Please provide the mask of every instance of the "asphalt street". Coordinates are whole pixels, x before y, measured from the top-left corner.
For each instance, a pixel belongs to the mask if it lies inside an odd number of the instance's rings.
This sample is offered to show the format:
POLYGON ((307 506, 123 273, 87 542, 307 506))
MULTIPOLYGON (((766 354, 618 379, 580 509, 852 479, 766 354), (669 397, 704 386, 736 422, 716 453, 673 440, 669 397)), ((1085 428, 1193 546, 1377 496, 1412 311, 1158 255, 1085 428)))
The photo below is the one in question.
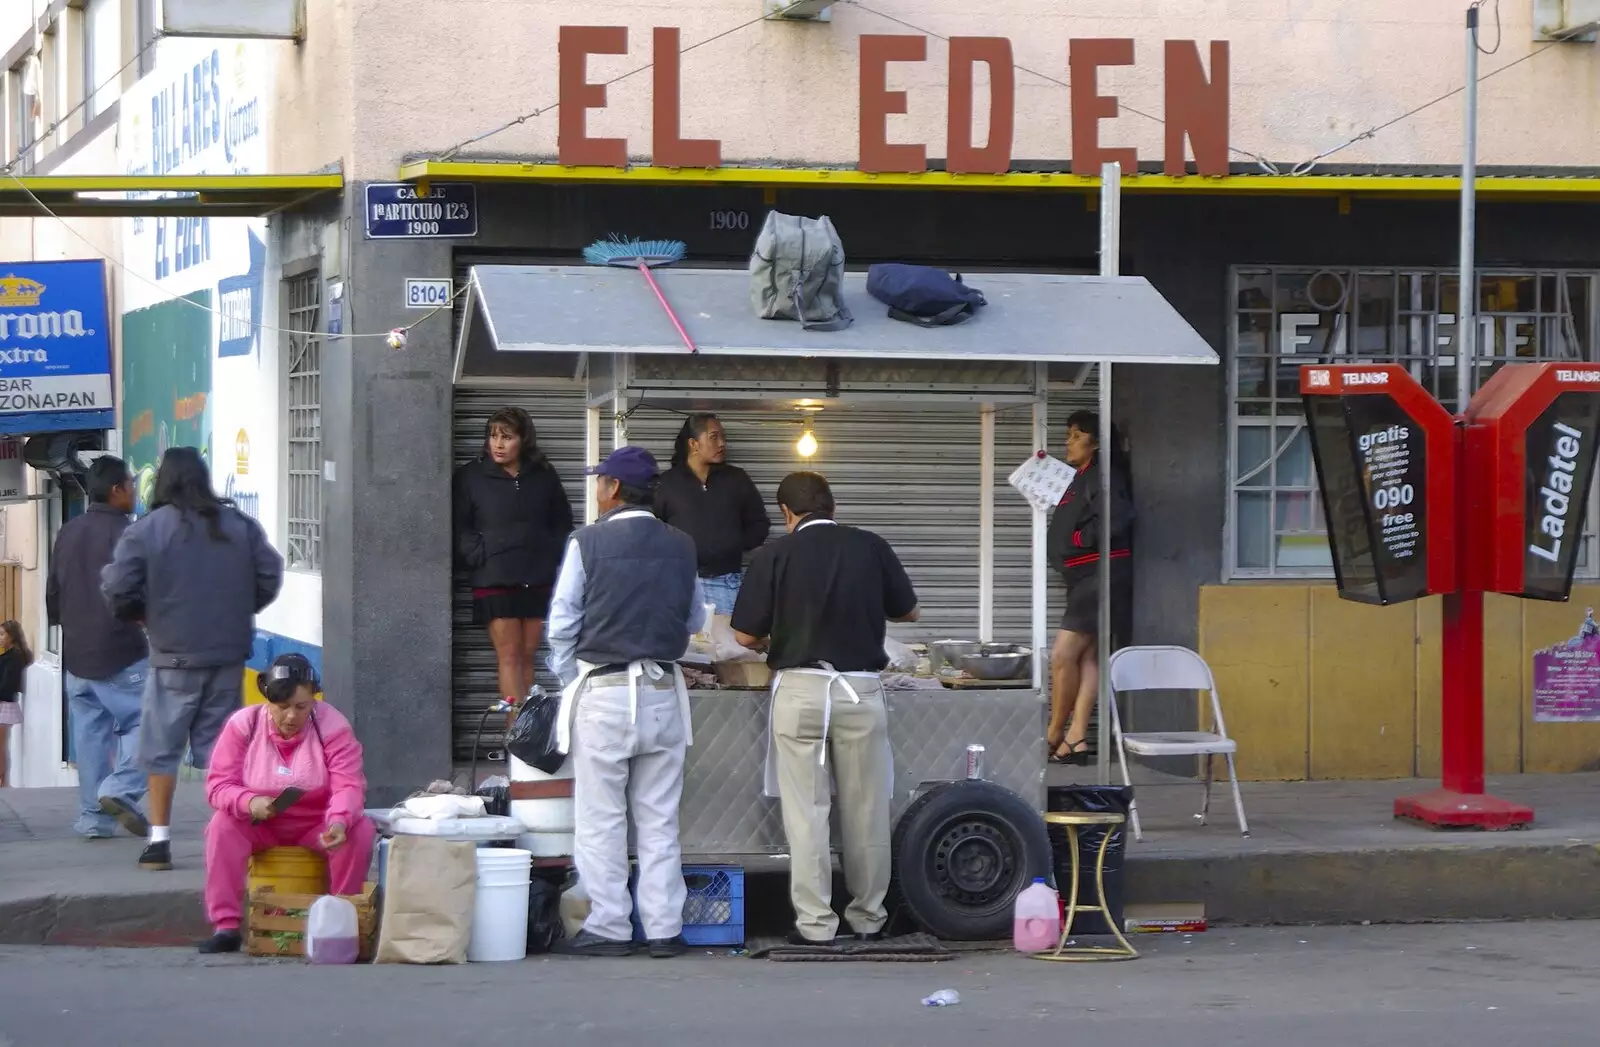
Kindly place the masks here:
POLYGON ((1179 1042, 1188 1047, 1311 1047, 1403 1043, 1410 1047, 1503 1047, 1504 1043, 1590 1044, 1600 1016, 1600 925, 1571 922, 1213 931, 1189 937, 1139 937, 1144 956, 1129 963, 1094 965, 1047 964, 1006 953, 976 953, 938 964, 783 964, 722 955, 697 955, 672 961, 531 959, 521 963, 451 967, 311 967, 298 963, 200 957, 185 950, 0 949, 0 1043, 5 1047, 280 1047, 285 1043, 516 1046, 545 1042, 683 1047, 737 1040, 769 1047, 815 1047, 820 1042, 973 1047, 1008 1035, 1041 1044, 1126 1045, 1179 1042), (936 1010, 918 1000, 940 988, 956 988, 962 1004, 936 1010))

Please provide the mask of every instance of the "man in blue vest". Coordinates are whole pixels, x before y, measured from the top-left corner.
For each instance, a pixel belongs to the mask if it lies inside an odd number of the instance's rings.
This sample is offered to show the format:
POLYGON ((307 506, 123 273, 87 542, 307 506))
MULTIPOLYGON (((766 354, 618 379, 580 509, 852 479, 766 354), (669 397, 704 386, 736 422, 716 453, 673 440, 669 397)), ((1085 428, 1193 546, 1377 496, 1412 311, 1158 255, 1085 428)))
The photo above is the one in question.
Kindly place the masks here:
POLYGON ((654 457, 643 448, 625 445, 588 472, 595 477, 599 520, 571 536, 555 586, 548 623, 549 665, 564 686, 556 740, 573 761, 575 797, 574 863, 591 900, 591 912, 579 934, 558 944, 555 951, 580 956, 625 956, 633 953, 627 830, 630 812, 635 826, 639 871, 637 894, 639 914, 652 958, 669 958, 685 952, 681 918, 686 895, 679 837, 679 814, 686 746, 692 742, 687 691, 676 661, 706 622, 695 547, 689 536, 658 520, 650 509, 659 471, 654 457))

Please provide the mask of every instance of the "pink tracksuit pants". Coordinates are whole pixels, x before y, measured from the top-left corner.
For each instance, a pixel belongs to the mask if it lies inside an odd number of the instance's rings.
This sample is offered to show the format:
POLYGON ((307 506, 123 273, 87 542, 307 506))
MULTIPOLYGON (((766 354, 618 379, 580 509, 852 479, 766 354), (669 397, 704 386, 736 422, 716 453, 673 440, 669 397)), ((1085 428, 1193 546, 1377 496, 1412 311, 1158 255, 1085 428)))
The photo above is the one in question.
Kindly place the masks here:
POLYGON ((327 855, 330 893, 352 895, 361 892, 370 866, 377 831, 369 819, 362 817, 347 829, 347 841, 331 853, 325 853, 318 839, 324 829, 325 812, 291 811, 259 824, 226 812, 215 812, 205 829, 205 859, 206 875, 204 899, 208 919, 216 929, 237 929, 241 922, 250 856, 276 846, 299 846, 327 855))

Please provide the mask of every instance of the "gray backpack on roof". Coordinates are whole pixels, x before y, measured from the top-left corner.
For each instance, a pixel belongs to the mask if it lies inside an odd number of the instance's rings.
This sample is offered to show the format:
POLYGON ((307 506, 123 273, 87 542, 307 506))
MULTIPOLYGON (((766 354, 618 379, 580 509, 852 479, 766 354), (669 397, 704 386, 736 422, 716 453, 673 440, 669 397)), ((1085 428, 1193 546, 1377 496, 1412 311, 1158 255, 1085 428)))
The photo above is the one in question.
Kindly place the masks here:
POLYGON ((757 315, 765 319, 799 320, 807 330, 834 331, 848 327, 854 320, 844 302, 844 247, 828 216, 811 218, 769 211, 758 237, 749 264, 751 300, 757 315))

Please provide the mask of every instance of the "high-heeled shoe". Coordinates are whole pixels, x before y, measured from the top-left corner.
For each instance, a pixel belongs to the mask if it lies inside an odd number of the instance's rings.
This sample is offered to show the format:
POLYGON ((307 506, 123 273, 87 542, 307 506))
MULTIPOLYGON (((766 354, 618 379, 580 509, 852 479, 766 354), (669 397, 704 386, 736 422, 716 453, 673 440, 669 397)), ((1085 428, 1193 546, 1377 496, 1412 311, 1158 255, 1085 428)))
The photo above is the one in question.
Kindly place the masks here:
POLYGON ((1087 766, 1089 755, 1088 750, 1089 744, 1086 739, 1080 739, 1077 743, 1065 742, 1061 744, 1067 746, 1068 752, 1064 754, 1059 751, 1059 747, 1048 758, 1048 762, 1058 764, 1066 765, 1087 766))

